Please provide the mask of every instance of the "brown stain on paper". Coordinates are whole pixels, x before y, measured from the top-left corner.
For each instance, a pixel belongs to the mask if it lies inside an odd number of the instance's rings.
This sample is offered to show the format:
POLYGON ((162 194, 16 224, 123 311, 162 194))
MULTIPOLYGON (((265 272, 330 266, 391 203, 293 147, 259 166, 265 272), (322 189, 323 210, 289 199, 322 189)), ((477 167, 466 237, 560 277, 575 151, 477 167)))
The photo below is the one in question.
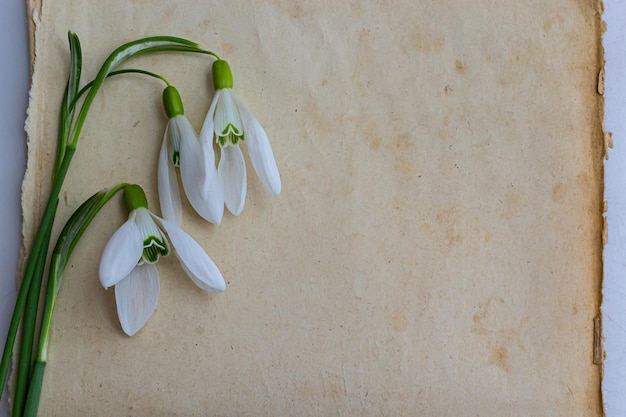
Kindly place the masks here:
POLYGON ((493 365, 505 371, 509 371, 509 353, 505 346, 500 346, 492 350, 491 355, 487 363, 490 365, 493 365))
POLYGON ((460 229, 463 230, 460 224, 463 216, 463 213, 461 209, 457 207, 451 207, 443 209, 435 217, 437 223, 444 228, 444 232, 445 242, 450 246, 463 244, 464 237, 460 229))
POLYGON ((434 31, 424 31, 417 29, 410 36, 412 43, 416 49, 420 51, 429 53, 433 53, 437 52, 441 50, 445 43, 445 35, 434 31))
POLYGON ((409 320, 404 312, 399 312, 391 317, 391 324, 394 329, 395 330, 399 332, 403 332, 407 330, 410 323, 410 321, 409 320))
POLYGON ((379 150, 381 144, 381 140, 380 136, 375 136, 371 138, 369 145, 371 150, 374 151, 378 151, 378 148, 379 150))
POLYGON ((508 190, 506 194, 505 198, 503 202, 503 209, 500 215, 501 219, 510 219, 518 215, 519 211, 522 206, 523 196, 518 191, 514 190, 508 190))
POLYGON ((233 44, 226 42, 222 41, 224 42, 221 42, 221 53, 225 56, 232 55, 234 52, 236 48, 233 44))
POLYGON ((552 201, 558 204, 560 204, 564 203, 567 192, 566 185, 562 183, 558 183, 553 186, 552 191, 552 201))
POLYGON ((457 59, 455 62, 455 68, 456 72, 460 74, 464 74, 466 71, 466 64, 460 60, 457 59))
POLYGON ((414 157, 416 150, 416 138, 414 138, 409 134, 406 133, 397 135, 392 143, 389 147, 394 157, 395 164, 394 169, 402 179, 409 180, 414 179, 416 172, 416 162, 414 157))

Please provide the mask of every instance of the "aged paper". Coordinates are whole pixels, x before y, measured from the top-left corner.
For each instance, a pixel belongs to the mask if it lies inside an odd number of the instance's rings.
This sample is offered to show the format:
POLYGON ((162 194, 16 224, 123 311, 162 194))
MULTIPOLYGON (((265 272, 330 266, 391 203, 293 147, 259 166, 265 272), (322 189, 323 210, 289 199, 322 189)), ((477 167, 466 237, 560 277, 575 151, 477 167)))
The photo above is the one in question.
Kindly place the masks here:
MULTIPOLYGON (((122 203, 116 199, 94 221, 68 267, 56 311, 40 414, 47 416, 256 416, 260 415, 467 416, 601 416, 600 366, 593 364, 594 318, 598 315, 601 277, 602 105, 597 79, 602 65, 600 3, 575 0, 499 2, 332 1, 94 1, 33 1, 34 70, 28 129, 29 139, 28 173, 24 183, 24 239, 28 248, 47 194, 55 146, 57 113, 68 71, 67 30, 76 31, 82 40, 85 82, 93 78, 106 55, 122 43, 145 36, 170 34, 198 41, 231 62, 237 92, 266 128, 282 175, 283 191, 277 199, 264 189, 248 165, 248 199, 240 217, 227 214, 219 228, 204 222, 186 204, 183 224, 219 265, 229 285, 224 294, 203 294, 184 274, 173 256, 160 261, 161 297, 156 313, 135 337, 125 337, 116 318, 114 292, 101 289, 97 275, 100 253, 113 231, 126 219, 122 203)), ((132 74, 108 81, 93 105, 63 192, 56 231, 82 201, 98 189, 124 181, 143 184, 152 208, 158 213, 156 186, 157 157, 166 120, 161 103, 162 83, 132 74)), ((212 97, 209 57, 172 54, 137 58, 127 65, 162 73, 180 90, 191 123, 199 129, 212 97)))

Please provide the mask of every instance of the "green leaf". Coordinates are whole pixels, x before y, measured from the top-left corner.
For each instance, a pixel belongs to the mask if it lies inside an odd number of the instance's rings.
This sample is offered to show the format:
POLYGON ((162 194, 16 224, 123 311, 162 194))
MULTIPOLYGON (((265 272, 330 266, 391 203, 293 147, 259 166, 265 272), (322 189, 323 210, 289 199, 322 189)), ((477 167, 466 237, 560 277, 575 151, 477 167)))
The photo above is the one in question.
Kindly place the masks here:
POLYGON ((68 80, 61 105, 59 124, 59 136, 57 146, 57 156, 55 166, 55 176, 59 169, 68 143, 72 124, 74 117, 74 105, 79 93, 80 78, 82 69, 82 52, 80 42, 78 37, 74 32, 69 32, 68 37, 70 48, 70 70, 68 80))
POLYGON ((42 321, 38 356, 38 360, 46 363, 47 349, 51 319, 58 295, 64 270, 75 247, 93 219, 104 205, 120 190, 129 184, 123 183, 109 189, 103 189, 93 195, 88 199, 74 212, 65 225, 58 239, 53 252, 50 267, 46 299, 42 321))

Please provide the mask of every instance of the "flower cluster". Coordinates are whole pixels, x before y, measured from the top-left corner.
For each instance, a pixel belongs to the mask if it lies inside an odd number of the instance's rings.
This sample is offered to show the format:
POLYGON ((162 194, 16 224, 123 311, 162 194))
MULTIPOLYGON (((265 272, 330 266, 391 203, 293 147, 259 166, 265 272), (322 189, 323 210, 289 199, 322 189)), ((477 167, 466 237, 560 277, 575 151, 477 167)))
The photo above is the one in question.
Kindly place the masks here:
POLYGON ((212 70, 215 93, 198 138, 185 115, 180 97, 174 87, 168 86, 163 93, 164 108, 169 118, 160 154, 158 172, 159 196, 163 218, 181 224, 181 201, 174 167, 179 167, 184 191, 191 205, 201 217, 214 224, 220 224, 225 206, 235 217, 243 211, 246 194, 246 165, 239 143, 246 143, 251 163, 264 186, 275 196, 281 192, 281 180, 267 135, 261 125, 232 90, 233 82, 230 66, 226 61, 220 59, 214 62, 212 70), (217 169, 215 163, 214 143, 220 146, 221 153, 217 169))
POLYGON ((182 205, 177 172, 178 168, 184 193, 191 206, 202 218, 216 225, 221 223, 225 206, 235 217, 243 211, 246 194, 246 164, 239 144, 246 143, 252 165, 264 186, 275 196, 281 192, 280 176, 267 135, 260 124, 232 90, 233 81, 229 63, 219 59, 213 63, 212 71, 215 93, 199 136, 185 115, 181 97, 176 88, 168 84, 163 93, 163 104, 168 120, 158 159, 158 190, 162 219, 148 210, 146 197, 142 189, 135 185, 125 187, 124 196, 130 217, 111 237, 102 255, 99 274, 102 287, 114 286, 118 315, 123 331, 131 336, 141 329, 156 308, 160 290, 158 273, 154 264, 173 249, 184 271, 198 287, 209 292, 221 292, 225 290, 224 280, 218 268, 197 242, 182 230, 182 205), (214 145, 221 149, 219 162, 216 168, 214 145))

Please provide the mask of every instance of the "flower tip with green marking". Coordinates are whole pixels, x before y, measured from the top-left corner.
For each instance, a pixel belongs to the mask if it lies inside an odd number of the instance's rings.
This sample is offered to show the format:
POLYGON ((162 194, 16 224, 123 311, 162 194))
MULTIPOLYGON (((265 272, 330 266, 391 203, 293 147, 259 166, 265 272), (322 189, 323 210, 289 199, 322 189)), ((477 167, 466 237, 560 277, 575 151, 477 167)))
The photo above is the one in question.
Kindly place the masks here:
POLYGON ((160 152, 158 167, 158 187, 161 212, 164 218, 180 226, 182 222, 182 207, 175 167, 179 168, 184 191, 187 198, 194 209, 200 216, 211 223, 219 225, 223 216, 224 206, 224 194, 222 182, 215 167, 215 156, 212 144, 208 146, 200 142, 193 127, 185 116, 182 101, 178 92, 173 86, 167 86, 163 93, 163 102, 166 113, 169 119, 165 132, 160 152))
POLYGON ((273 195, 279 195, 281 190, 281 180, 271 147, 266 133, 258 121, 239 99, 232 89, 233 84, 232 73, 227 62, 221 59, 214 62, 212 70, 215 94, 201 130, 200 139, 201 143, 218 143, 222 152, 218 166, 218 173, 223 183, 225 205, 233 215, 238 215, 242 212, 245 202, 247 182, 245 162, 239 144, 244 141, 247 145, 248 152, 252 165, 262 183, 273 195))
POLYGON ((101 283, 104 288, 115 286, 115 295, 118 315, 123 331, 130 336, 136 334, 145 324, 156 308, 160 291, 159 276, 155 265, 159 258, 170 254, 170 244, 184 271, 195 284, 204 291, 215 293, 224 292, 226 285, 220 270, 197 242, 177 225, 155 215, 148 210, 145 195, 140 186, 130 185, 125 188, 124 197, 130 217, 112 236, 106 245, 101 258, 99 273, 101 283))

